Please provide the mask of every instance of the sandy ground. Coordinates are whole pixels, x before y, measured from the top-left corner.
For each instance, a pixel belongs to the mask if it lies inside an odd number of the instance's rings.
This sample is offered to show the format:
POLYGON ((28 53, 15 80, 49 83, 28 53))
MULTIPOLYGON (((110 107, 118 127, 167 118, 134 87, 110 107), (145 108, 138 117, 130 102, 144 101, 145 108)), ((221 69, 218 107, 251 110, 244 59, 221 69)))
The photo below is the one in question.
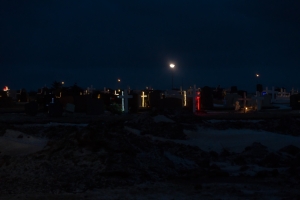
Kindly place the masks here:
POLYGON ((47 139, 40 138, 36 138, 32 136, 30 136, 18 131, 8 129, 2 137, 0 137, 0 150, 1 154, 0 155, 21 155, 19 156, 25 155, 36 152, 43 149, 47 143, 47 139))
MULTIPOLYGON (((284 187, 275 187, 267 184, 255 183, 235 180, 231 183, 218 181, 218 182, 199 180, 199 188, 197 183, 193 184, 175 183, 152 183, 150 182, 138 185, 125 187, 106 189, 100 189, 74 194, 47 194, 47 197, 43 194, 12 194, 0 195, 1 199, 71 199, 282 199, 287 193, 287 191, 295 190, 295 195, 298 190, 289 188, 285 191, 284 187), (251 198, 247 197, 248 194, 251 198)), ((276 151, 283 147, 291 144, 300 148, 300 137, 285 135, 264 131, 260 131, 244 129, 239 130, 235 129, 222 130, 206 129, 199 127, 197 131, 183 130, 189 139, 185 140, 171 140, 180 143, 196 146, 205 151, 212 151, 221 152, 224 148, 231 152, 242 152, 246 147, 251 145, 256 141, 268 147, 269 151, 276 151)), ((22 156, 42 150, 47 144, 47 139, 30 136, 18 131, 7 129, 4 135, 0 137, 0 147, 1 155, 17 155, 22 156)), ((153 118, 155 122, 174 122, 165 116, 160 115, 153 118)), ((235 169, 228 162, 219 164, 223 169, 228 168, 228 172, 234 173, 235 169)), ((127 127, 124 129, 136 134, 140 134, 139 130, 127 127)), ((150 138, 160 140, 169 140, 162 138, 150 136, 150 138)), ((46 126, 58 125, 55 123, 51 124, 42 124, 46 126)), ((254 120, 249 120, 249 122, 257 122, 254 120)), ((250 168, 249 171, 254 170, 250 168)))
POLYGON ((283 135, 275 133, 264 131, 259 131, 243 129, 237 130, 238 129, 220 130, 205 129, 199 128, 199 131, 184 131, 189 138, 187 141, 179 141, 185 144, 193 145, 197 146, 203 150, 208 151, 212 150, 217 152, 221 152, 224 148, 232 152, 242 152, 246 146, 249 146, 255 142, 258 142, 268 147, 268 149, 272 151, 276 151, 287 145, 294 145, 300 148, 300 137, 298 137, 287 135, 283 135))
POLYGON ((6 195, 1 197, 2 200, 21 199, 39 200, 41 198, 45 200, 62 199, 74 200, 89 199, 96 199, 115 200, 119 199, 146 200, 184 200, 201 199, 214 200, 218 199, 227 200, 250 199, 273 200, 283 199, 277 196, 285 196, 285 191, 279 191, 267 185, 257 185, 254 183, 238 183, 238 182, 230 184, 226 183, 202 183, 198 185, 170 183, 149 183, 151 182, 137 185, 130 187, 118 187, 110 189, 101 189, 93 190, 83 193, 71 194, 73 193, 59 194, 50 194, 46 195, 42 194, 34 194, 6 195))
MULTIPOLYGON (((260 131, 245 129, 240 129, 218 130, 198 128, 198 130, 194 131, 184 130, 184 132, 188 138, 187 140, 171 140, 183 144, 197 146, 201 149, 205 151, 215 151, 219 153, 225 148, 227 150, 231 152, 242 152, 247 146, 251 146, 254 142, 258 142, 268 147, 269 151, 276 151, 286 146, 290 145, 294 145, 300 148, 300 137, 298 137, 287 135, 283 135, 275 133, 264 131, 260 131)), ((140 134, 139 130, 127 127, 124 128, 131 132, 136 134, 140 134)), ((169 140, 158 137, 152 136, 148 136, 151 138, 164 141, 169 140)))
POLYGON ((174 121, 170 119, 163 115, 158 115, 154 117, 153 118, 154 122, 158 123, 159 122, 168 122, 173 123, 174 121))

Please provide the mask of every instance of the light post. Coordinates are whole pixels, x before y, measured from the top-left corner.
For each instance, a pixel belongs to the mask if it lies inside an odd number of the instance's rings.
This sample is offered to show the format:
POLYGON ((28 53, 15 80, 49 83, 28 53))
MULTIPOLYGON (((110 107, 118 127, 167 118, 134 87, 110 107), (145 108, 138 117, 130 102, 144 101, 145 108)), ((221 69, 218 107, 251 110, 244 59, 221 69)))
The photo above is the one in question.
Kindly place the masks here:
MULTIPOLYGON (((173 91, 173 69, 171 73, 172 73, 172 88, 171 88, 173 91)), ((170 64, 170 68, 174 69, 173 68, 176 66, 174 64, 170 64)))
POLYGON ((258 80, 260 75, 258 74, 256 74, 256 92, 257 90, 258 80))
POLYGON ((117 80, 117 87, 118 93, 121 88, 121 79, 119 77, 117 80))

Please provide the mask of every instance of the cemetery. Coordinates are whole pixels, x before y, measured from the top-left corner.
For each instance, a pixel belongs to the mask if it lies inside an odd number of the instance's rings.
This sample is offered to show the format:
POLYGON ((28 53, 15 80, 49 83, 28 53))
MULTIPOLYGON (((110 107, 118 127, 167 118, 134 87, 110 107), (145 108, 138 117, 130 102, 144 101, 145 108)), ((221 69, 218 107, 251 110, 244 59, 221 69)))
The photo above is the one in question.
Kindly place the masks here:
POLYGON ((266 89, 258 88, 256 92, 240 90, 235 85, 228 89, 195 85, 185 88, 167 90, 147 88, 136 91, 129 88, 96 88, 89 86, 86 90, 74 84, 72 87, 42 88, 33 93, 22 89, 15 92, 7 88, 0 93, 0 192, 2 199, 26 199, 41 198, 46 195, 50 199, 151 199, 153 194, 162 199, 171 199, 175 195, 182 199, 222 199, 226 197, 236 199, 292 199, 299 194, 300 178, 300 97, 296 90, 287 91, 279 88, 266 89))

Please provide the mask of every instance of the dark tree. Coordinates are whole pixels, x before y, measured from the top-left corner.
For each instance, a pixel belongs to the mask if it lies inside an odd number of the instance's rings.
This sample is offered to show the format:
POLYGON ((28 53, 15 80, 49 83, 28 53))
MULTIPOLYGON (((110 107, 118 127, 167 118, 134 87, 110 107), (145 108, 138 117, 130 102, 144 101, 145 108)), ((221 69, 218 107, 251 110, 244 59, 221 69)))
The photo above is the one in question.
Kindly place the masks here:
POLYGON ((52 84, 52 89, 57 90, 57 89, 61 89, 62 87, 62 83, 60 82, 54 81, 52 84))
POLYGON ((77 83, 74 83, 74 85, 70 87, 71 94, 74 96, 81 95, 79 94, 84 92, 84 90, 82 88, 77 85, 77 83))

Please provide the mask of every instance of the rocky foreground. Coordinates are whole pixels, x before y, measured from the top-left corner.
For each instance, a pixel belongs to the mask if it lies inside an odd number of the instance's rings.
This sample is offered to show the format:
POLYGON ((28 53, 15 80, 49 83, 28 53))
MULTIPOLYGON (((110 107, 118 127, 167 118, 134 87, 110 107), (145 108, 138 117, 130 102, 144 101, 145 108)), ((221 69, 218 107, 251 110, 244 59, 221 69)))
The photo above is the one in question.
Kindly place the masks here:
POLYGON ((277 151, 271 151, 264 144, 256 143, 246 147, 242 152, 231 152, 225 148, 220 152, 212 151, 203 151, 199 147, 184 144, 180 142, 190 139, 185 131, 196 131, 199 127, 218 130, 237 129, 265 130, 278 134, 293 135, 296 139, 300 133, 300 124, 298 119, 286 117, 279 119, 261 120, 257 122, 233 121, 221 121, 213 123, 192 116, 184 117, 169 116, 160 120, 146 113, 128 118, 109 118, 92 122, 85 126, 70 125, 43 126, 26 126, 26 124, 0 124, 0 135, 4 136, 7 130, 13 130, 20 131, 18 138, 29 137, 44 138, 48 140, 47 145, 40 151, 21 156, 0 154, 0 193, 3 199, 32 199, 36 198, 55 199, 150 199, 162 198, 169 199, 300 199, 300 148, 291 144, 277 151))

